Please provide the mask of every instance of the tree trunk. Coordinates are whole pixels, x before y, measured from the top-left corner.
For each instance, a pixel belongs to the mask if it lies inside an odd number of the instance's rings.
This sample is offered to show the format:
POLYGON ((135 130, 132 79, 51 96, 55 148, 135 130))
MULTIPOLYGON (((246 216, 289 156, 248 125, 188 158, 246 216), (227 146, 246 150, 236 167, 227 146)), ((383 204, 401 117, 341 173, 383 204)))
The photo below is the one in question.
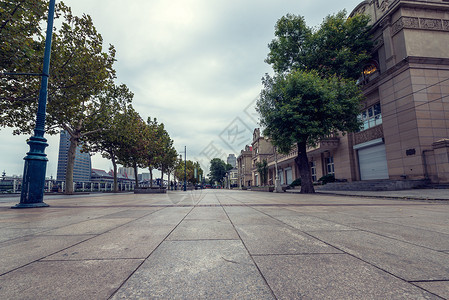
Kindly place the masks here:
POLYGON ((134 163, 133 168, 134 168, 135 182, 135 188, 139 188, 138 173, 138 168, 136 163, 134 163))
POLYGON ((113 191, 116 192, 118 191, 117 182, 117 164, 115 160, 114 156, 111 155, 111 160, 113 165, 114 179, 114 184, 113 191))
POLYGON ((75 136, 70 136, 70 144, 67 156, 67 163, 65 181, 65 194, 72 194, 74 193, 73 182, 73 175, 75 159, 77 144, 78 146, 79 137, 75 136))
POLYGON ((170 177, 171 173, 170 175, 170 172, 167 173, 168 177, 168 181, 167 179, 168 185, 169 186, 171 186, 170 177))
POLYGON ((151 168, 149 168, 150 174, 150 186, 152 189, 153 185, 153 173, 151 168))
POLYGON ((163 180, 164 174, 164 173, 161 169, 161 176, 160 187, 163 188, 164 186, 163 180))
POLYGON ((295 161, 298 166, 301 178, 301 188, 300 193, 306 194, 311 193, 315 193, 314 187, 313 185, 312 178, 306 151, 307 150, 307 146, 305 142, 301 143, 297 143, 298 151, 298 155, 295 159, 295 161))

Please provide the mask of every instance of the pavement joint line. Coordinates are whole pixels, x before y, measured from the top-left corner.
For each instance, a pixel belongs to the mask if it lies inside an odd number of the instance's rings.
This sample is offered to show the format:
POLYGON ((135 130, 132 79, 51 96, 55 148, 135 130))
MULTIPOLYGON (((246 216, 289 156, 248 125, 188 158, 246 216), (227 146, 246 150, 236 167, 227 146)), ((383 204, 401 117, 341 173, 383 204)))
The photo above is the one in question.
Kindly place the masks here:
POLYGON ((335 246, 309 233, 298 229, 262 211, 255 209, 261 213, 266 215, 278 221, 279 221, 287 226, 299 231, 303 233, 308 236, 320 241, 325 244, 342 252, 341 254, 345 254, 371 266, 374 268, 386 273, 406 283, 412 284, 412 285, 433 295, 441 299, 445 299, 438 295, 406 280, 405 279, 398 276, 374 264, 359 257, 344 250, 337 246, 335 246))
MULTIPOLYGON (((35 263, 41 261, 46 258, 55 254, 66 250, 70 248, 78 245, 82 243, 90 240, 116 229, 138 220, 152 214, 156 212, 157 211, 153 211, 153 212, 135 219, 135 220, 130 221, 118 226, 105 231, 106 232, 98 233, 100 234, 87 235, 85 235, 90 237, 62 249, 56 251, 40 258, 34 260, 21 266, 15 268, 3 273, 0 273, 0 277, 7 274, 27 266, 33 263, 35 263)), ((40 236, 40 234, 33 234, 25 236, 24 236, 9 240, 0 243, 0 247, 7 242, 9 242, 17 240, 25 237, 36 236, 40 236)), ((45 236, 68 236, 66 235, 42 235, 45 236)), ((86 220, 81 222, 72 224, 71 225, 82 223, 87 221, 89 220, 86 220)), ((46 232, 53 230, 55 228, 45 231, 46 232)), ((95 218, 91 220, 94 220, 98 218, 95 218)))
MULTIPOLYGON (((438 252, 443 252, 444 254, 446 250, 438 250, 430 248, 425 246, 412 243, 412 242, 401 240, 397 238, 381 234, 377 232, 366 230, 368 229, 362 229, 355 227, 354 228, 355 224, 343 224, 325 219, 325 218, 313 215, 307 215, 305 212, 304 216, 311 216, 315 218, 320 219, 327 222, 331 222, 337 224, 347 227, 353 228, 353 230, 346 230, 349 231, 359 231, 366 232, 386 238, 394 240, 401 242, 407 243, 414 246, 438 252)), ((401 225, 401 226, 409 228, 424 230, 423 228, 404 225, 401 225)), ((314 230, 316 231, 323 232, 340 231, 342 230, 314 230)), ((431 230, 427 230, 427 231, 444 235, 449 235, 441 232, 431 230)), ((392 222, 384 221, 382 222, 385 223, 395 225, 399 225, 397 224, 392 222)), ((380 222, 374 219, 370 219, 370 220, 378 222, 380 222)), ((313 231, 308 231, 311 232, 315 232, 313 231)))
POLYGON ((167 242, 186 242, 203 241, 236 241, 240 239, 230 239, 232 238, 225 239, 227 238, 217 239, 219 238, 209 239, 204 238, 202 239, 185 239, 183 240, 179 239, 167 240, 167 242))
POLYGON ((130 275, 126 278, 123 281, 118 287, 115 291, 113 291, 108 299, 111 299, 123 286, 136 272, 161 245, 173 232, 185 219, 192 211, 194 208, 193 206, 182 219, 174 227, 162 240, 149 254, 146 258, 144 258, 142 262, 136 267, 134 271, 132 271, 130 275))
MULTIPOLYGON (((104 232, 97 234, 81 234, 75 235, 59 234, 45 234, 47 233, 58 228, 53 228, 39 232, 33 233, 28 235, 22 236, 8 240, 0 242, 0 246, 1 248, 2 244, 6 243, 23 238, 33 236, 93 236, 90 238, 93 238, 100 235, 121 227, 130 223, 138 220, 154 213, 161 210, 162 209, 159 209, 151 212, 140 217, 111 229, 107 230, 104 232)), ((77 224, 93 220, 96 220, 104 218, 104 216, 101 216, 90 219, 90 218, 86 220, 71 224, 65 226, 59 227, 60 228, 77 224)), ((9 227, 13 229, 15 228, 13 227, 9 227)), ((86 241, 90 239, 87 239, 83 241, 86 241)), ((61 251, 65 250, 64 248, 63 250, 59 250, 61 251)), ((54 254, 49 254, 51 255, 55 254, 53 253, 54 254)))
POLYGON ((347 255, 347 253, 339 253, 335 252, 335 253, 330 252, 326 253, 324 252, 322 253, 303 253, 287 254, 283 253, 279 254, 274 253, 268 254, 253 254, 252 256, 259 257, 263 257, 280 256, 313 256, 332 255, 347 255))
POLYGON ((436 282, 449 282, 449 279, 445 279, 447 280, 418 280, 408 281, 411 283, 424 283, 431 282, 429 283, 436 282))
POLYGON ((447 299, 440 296, 427 289, 422 287, 418 285, 414 282, 407 282, 410 284, 433 295, 441 299, 446 300, 447 300, 447 299))
MULTIPOLYGON (((240 235, 234 224, 226 211, 222 205, 222 208, 224 212, 229 220, 241 242, 245 249, 247 253, 257 270, 267 287, 271 293, 274 299, 278 299, 275 294, 264 275, 263 274, 253 257, 240 235)), ((217 193, 214 193, 215 197, 216 197, 218 202, 221 204, 220 200, 219 199, 216 194, 217 193)))
MULTIPOLYGON (((424 206, 429 204, 427 203, 373 203, 359 204, 343 203, 339 204, 309 203, 298 203, 280 204, 246 203, 240 204, 180 204, 171 205, 173 204, 137 205, 115 205, 112 207, 131 208, 149 208, 158 207, 162 208, 173 207, 358 207, 395 206, 424 206)), ((104 205, 70 206, 69 205, 52 205, 51 208, 56 209, 83 208, 83 209, 90 208, 109 208, 112 206, 104 205)), ((449 204, 449 200, 448 203, 441 203, 441 205, 449 204)))
POLYGON ((143 260, 146 258, 94 258, 96 259, 91 258, 88 258, 84 259, 65 259, 67 260, 61 259, 52 259, 42 260, 36 261, 36 263, 55 262, 74 262, 93 261, 111 261, 130 260, 143 260))
MULTIPOLYGON (((367 232, 381 237, 390 239, 409 244, 418 247, 426 249, 437 252, 445 253, 446 250, 438 250, 434 249, 421 245, 416 244, 411 242, 402 240, 395 237, 388 236, 377 232, 366 230, 368 229, 363 229, 355 228, 355 231, 358 231, 367 232)), ((449 235, 444 233, 428 230, 427 231, 436 233, 444 235, 449 235)), ((417 229, 421 229, 423 228, 411 227, 413 226, 400 225, 402 226, 417 229)), ((383 222, 385 223, 394 225, 398 225, 398 224, 387 222, 383 222)), ((351 227, 351 223, 347 225, 343 225, 346 226, 351 227)))

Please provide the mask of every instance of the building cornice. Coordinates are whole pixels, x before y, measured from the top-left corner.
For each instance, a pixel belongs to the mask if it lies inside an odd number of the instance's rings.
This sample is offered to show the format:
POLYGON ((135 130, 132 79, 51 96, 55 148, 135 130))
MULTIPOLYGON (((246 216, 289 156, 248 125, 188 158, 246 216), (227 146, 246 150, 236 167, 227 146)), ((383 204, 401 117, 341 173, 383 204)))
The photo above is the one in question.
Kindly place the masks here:
POLYGON ((449 66, 449 58, 441 58, 425 57, 421 57, 409 56, 398 63, 393 67, 382 73, 377 77, 371 80, 366 84, 362 86, 362 90, 367 94, 369 94, 378 88, 378 86, 391 79, 391 77, 403 72, 408 69, 415 67, 411 64, 430 65, 428 66, 435 65, 440 65, 440 66, 444 65, 449 66))

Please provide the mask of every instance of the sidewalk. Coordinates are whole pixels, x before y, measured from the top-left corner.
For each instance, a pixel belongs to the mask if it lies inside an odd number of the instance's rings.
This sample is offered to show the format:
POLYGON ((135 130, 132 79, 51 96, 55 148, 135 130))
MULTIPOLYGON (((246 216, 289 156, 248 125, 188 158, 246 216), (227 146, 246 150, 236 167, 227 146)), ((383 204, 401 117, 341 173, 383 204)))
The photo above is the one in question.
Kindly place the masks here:
MULTIPOLYGON (((320 190, 318 186, 316 189, 316 193, 324 194, 339 195, 351 196, 364 197, 385 198, 394 199, 404 199, 427 200, 449 200, 449 189, 412 189, 408 190, 388 191, 328 191, 320 190)), ((298 193, 301 191, 298 189, 287 190, 288 193, 298 193)))
POLYGON ((32 209, 10 209, 17 197, 0 205, 0 299, 445 299, 449 298, 449 202, 405 201, 401 200, 319 194, 309 195, 286 193, 281 194, 230 190, 201 190, 153 195, 107 194, 90 197, 63 196, 44 199, 51 207, 32 209))

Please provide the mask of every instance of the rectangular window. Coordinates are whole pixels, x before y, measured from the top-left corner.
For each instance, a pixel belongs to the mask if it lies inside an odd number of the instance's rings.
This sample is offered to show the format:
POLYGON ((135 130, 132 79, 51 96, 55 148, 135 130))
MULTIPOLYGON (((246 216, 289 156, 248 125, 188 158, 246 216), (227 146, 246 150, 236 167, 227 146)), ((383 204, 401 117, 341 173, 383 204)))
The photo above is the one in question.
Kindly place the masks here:
POLYGON ((334 161, 332 156, 330 157, 325 158, 325 162, 327 174, 335 174, 334 167, 334 161))
POLYGON ((376 103, 376 104, 362 111, 359 117, 363 124, 361 130, 362 131, 376 126, 382 124, 382 120, 381 107, 380 103, 376 103))
POLYGON ((316 161, 312 161, 311 163, 310 161, 311 173, 312 177, 312 181, 315 182, 317 181, 316 166, 316 161))

